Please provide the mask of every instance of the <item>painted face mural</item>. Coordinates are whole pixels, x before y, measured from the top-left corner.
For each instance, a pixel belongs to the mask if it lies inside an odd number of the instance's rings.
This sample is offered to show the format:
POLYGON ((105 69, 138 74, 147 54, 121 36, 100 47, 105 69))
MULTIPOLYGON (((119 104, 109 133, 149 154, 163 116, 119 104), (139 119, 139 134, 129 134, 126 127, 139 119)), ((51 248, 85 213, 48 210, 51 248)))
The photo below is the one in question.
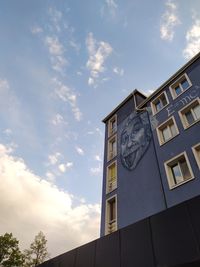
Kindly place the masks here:
POLYGON ((152 135, 147 112, 146 112, 138 114, 134 113, 133 113, 127 117, 123 123, 123 124, 120 137, 120 153, 121 161, 124 167, 125 167, 129 170, 133 170, 135 168, 149 146, 152 135))

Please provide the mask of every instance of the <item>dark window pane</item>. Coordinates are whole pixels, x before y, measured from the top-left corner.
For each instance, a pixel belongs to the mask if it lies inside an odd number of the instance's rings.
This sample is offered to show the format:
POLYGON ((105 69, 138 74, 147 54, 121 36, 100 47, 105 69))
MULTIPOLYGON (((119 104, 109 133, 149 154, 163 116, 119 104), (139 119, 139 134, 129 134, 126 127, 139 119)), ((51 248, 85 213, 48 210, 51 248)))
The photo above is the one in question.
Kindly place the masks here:
POLYGON ((187 80, 185 78, 181 83, 181 85, 184 91, 185 90, 189 87, 189 84, 187 80))
POLYGON ((163 106, 167 105, 167 101, 164 93, 163 95, 162 93, 162 97, 161 95, 160 99, 162 103, 162 107, 163 106))
POLYGON ((117 127, 116 122, 116 120, 113 120, 111 123, 111 130, 113 134, 115 132, 117 127))
POLYGON ((181 93, 182 91, 179 85, 178 86, 174 88, 174 89, 176 93, 176 95, 182 94, 181 93))
POLYGON ((182 176, 180 168, 178 164, 176 164, 171 167, 174 180, 175 184, 177 184, 183 181, 184 181, 183 176, 182 176))
POLYGON ((115 204, 115 199, 113 199, 109 202, 110 206, 110 222, 116 219, 116 204, 115 206, 116 202, 115 204))
POLYGON ((158 111, 162 108, 162 104, 160 100, 159 100, 155 103, 156 111, 158 111))
POLYGON ((186 180, 192 177, 191 176, 191 175, 187 164, 185 160, 186 159, 182 159, 181 161, 180 159, 180 164, 181 170, 183 174, 184 180, 186 180))
POLYGON ((195 121, 193 116, 191 112, 192 111, 189 111, 185 113, 185 116, 189 125, 192 125, 190 124, 194 123, 194 121, 195 121))

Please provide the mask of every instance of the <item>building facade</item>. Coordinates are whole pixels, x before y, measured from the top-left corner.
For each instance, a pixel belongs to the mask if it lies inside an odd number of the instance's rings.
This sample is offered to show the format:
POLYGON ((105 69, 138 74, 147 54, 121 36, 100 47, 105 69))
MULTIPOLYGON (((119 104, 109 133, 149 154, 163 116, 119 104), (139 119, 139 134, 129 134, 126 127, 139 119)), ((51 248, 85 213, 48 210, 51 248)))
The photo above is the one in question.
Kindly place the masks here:
POLYGON ((51 259, 41 264, 41 267, 125 267, 195 267, 200 266, 200 215, 199 211, 200 203, 200 77, 200 52, 152 94, 148 98, 136 89, 104 119, 105 126, 105 143, 101 224, 101 237, 96 240, 51 259))
POLYGON ((194 197, 200 195, 200 80, 200 53, 199 53, 171 77, 149 97, 146 97, 136 89, 117 107, 103 120, 105 124, 105 137, 104 160, 102 204, 101 227, 101 237, 131 224, 146 218, 194 197))

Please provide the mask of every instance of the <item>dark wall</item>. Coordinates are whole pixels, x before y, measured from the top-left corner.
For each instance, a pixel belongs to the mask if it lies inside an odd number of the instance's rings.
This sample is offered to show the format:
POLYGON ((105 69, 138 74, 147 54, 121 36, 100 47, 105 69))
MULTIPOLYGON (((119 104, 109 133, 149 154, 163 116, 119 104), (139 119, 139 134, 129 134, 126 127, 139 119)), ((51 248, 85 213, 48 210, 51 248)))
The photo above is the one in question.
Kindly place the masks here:
POLYGON ((61 255, 38 266, 41 267, 106 267, 163 267, 200 266, 193 262, 200 260, 200 214, 199 210, 200 206, 200 197, 196 198, 166 210, 160 213, 128 226, 114 233, 96 240, 92 242, 61 255))

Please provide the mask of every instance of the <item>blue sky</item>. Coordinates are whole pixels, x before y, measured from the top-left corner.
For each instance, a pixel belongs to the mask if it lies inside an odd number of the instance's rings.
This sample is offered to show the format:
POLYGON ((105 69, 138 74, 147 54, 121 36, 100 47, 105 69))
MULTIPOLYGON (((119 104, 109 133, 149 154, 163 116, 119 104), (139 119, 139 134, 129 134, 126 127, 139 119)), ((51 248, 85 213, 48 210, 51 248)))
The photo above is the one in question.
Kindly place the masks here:
POLYGON ((41 230, 47 235, 50 251, 52 256, 98 237, 100 212, 104 131, 104 124, 100 121, 135 88, 148 95, 166 80, 200 50, 200 4, 198 0, 137 1, 133 0, 97 0, 77 1, 63 0, 51 1, 3 0, 0 4, 0 42, 1 46, 0 63, 0 177, 2 185, 0 191, 0 234, 8 231, 12 232, 20 239, 22 248, 31 242, 35 234, 41 230))

